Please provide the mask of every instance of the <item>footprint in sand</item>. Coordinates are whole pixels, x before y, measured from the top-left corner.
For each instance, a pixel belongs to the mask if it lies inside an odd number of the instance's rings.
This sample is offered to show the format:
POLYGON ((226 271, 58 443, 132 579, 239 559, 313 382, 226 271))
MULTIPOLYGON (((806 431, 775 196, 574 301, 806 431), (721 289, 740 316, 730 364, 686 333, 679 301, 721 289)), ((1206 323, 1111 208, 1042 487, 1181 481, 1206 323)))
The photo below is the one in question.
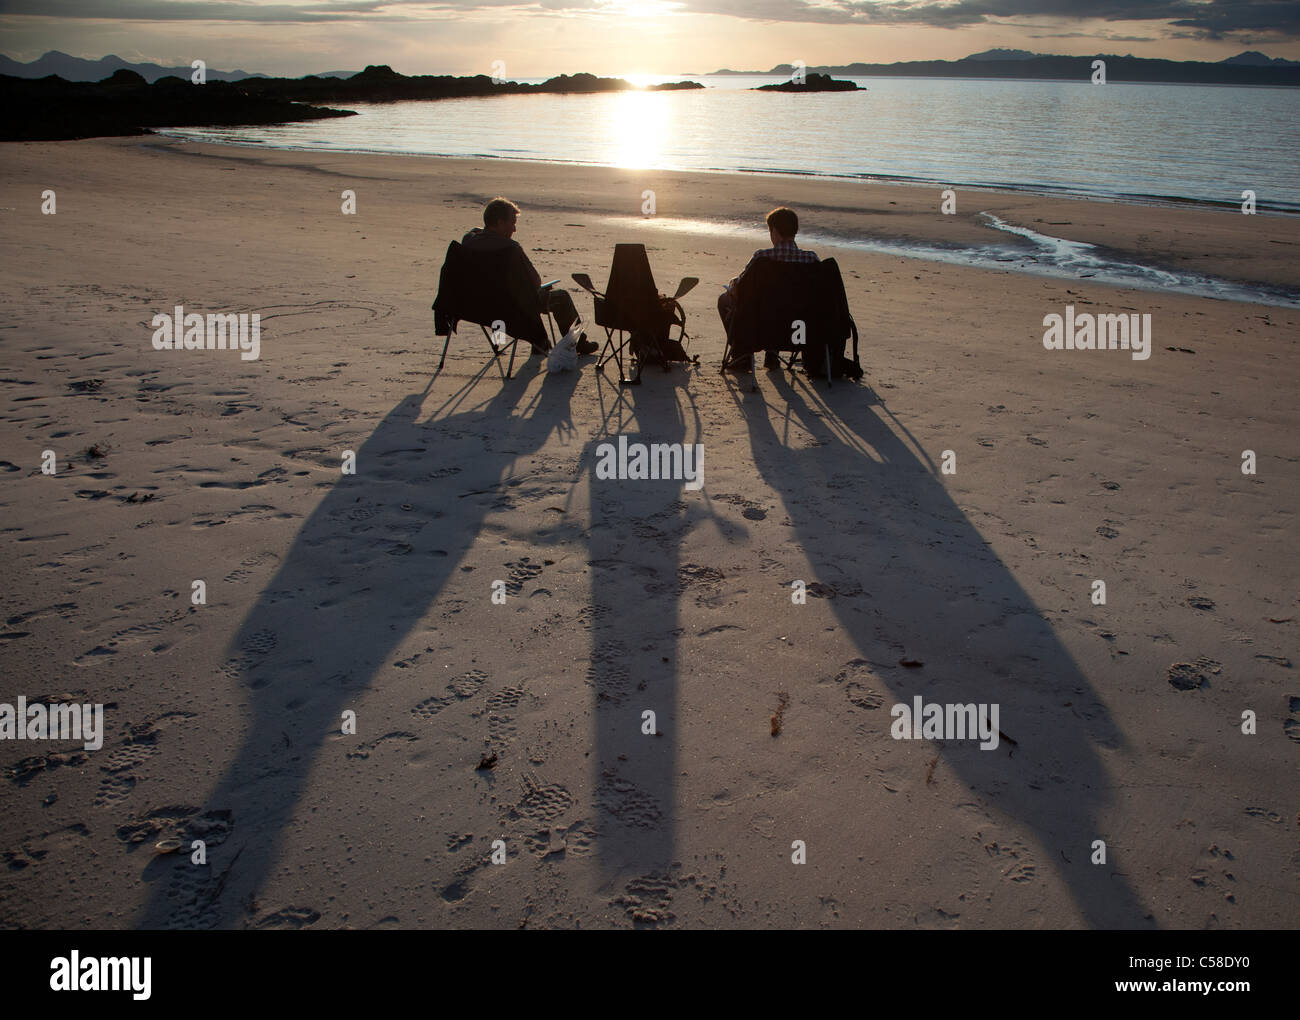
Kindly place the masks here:
POLYGON ((452 680, 447 686, 448 695, 431 697, 420 702, 409 711, 420 718, 429 719, 457 701, 467 700, 477 694, 488 678, 485 672, 474 669, 452 680))
POLYGON ((62 766, 78 767, 85 764, 90 758, 86 751, 72 751, 70 752, 56 752, 45 755, 30 756, 22 759, 5 770, 7 778, 23 787, 42 772, 51 771, 62 766))
POLYGON ((592 655, 587 671, 586 682, 595 689, 597 702, 622 703, 629 695, 632 688, 629 671, 623 663, 628 659, 627 648, 620 642, 609 642, 602 645, 599 650, 592 655))
POLYGON ((626 884, 622 894, 609 901, 611 906, 622 906, 635 927, 655 927, 671 924, 676 916, 671 907, 673 896, 678 890, 680 884, 669 875, 654 871, 633 879, 626 884))
POLYGON ((861 659, 853 659, 831 679, 838 685, 843 684, 848 701, 857 708, 868 710, 878 710, 884 705, 884 696, 876 689, 881 683, 867 660, 861 659))
POLYGON ((490 749, 497 750, 514 738, 516 731, 513 716, 514 711, 520 703, 524 692, 522 687, 508 687, 494 693, 487 699, 488 735, 490 749))
POLYGON ((105 776, 101 781, 100 787, 91 803, 93 807, 113 807, 125 799, 135 788, 137 781, 135 777, 129 774, 105 776))
POLYGON ((1022 883, 1032 881, 1036 876, 1036 868, 1032 856, 1024 845, 1017 843, 1010 846, 1002 845, 995 841, 984 845, 984 849, 989 856, 997 860, 1001 876, 1010 882, 1022 883))
POLYGON ((1175 663, 1168 668, 1167 677, 1169 683, 1178 690, 1185 691, 1197 689, 1208 684, 1210 676, 1221 673, 1221 664, 1205 657, 1200 657, 1190 663, 1175 663))
POLYGON ((241 643, 241 648, 244 652, 259 655, 265 655, 272 651, 277 645, 277 635, 271 630, 261 630, 250 635, 241 643))
POLYGON ((346 758, 353 760, 364 760, 369 758, 372 751, 376 750, 379 746, 389 741, 400 741, 411 742, 420 739, 414 734, 403 731, 392 731, 372 740, 359 745, 353 750, 348 752, 346 758))
POLYGON ((254 929, 299 929, 309 926, 319 920, 321 916, 319 912, 311 908, 299 907, 287 907, 264 916, 252 924, 254 929))
POLYGON ((176 855, 171 863, 172 870, 166 892, 170 914, 163 926, 171 930, 207 929, 213 927, 217 920, 214 909, 223 884, 214 878, 212 859, 205 865, 193 864, 189 856, 182 853, 176 855))
POLYGON ((434 651, 433 647, 426 647, 422 652, 418 652, 404 659, 398 660, 393 663, 394 668, 400 668, 404 669, 409 668, 415 665, 426 655, 434 651))
POLYGON ((142 764, 158 753, 159 749, 153 741, 129 744, 116 750, 108 756, 101 766, 102 770, 110 774, 114 774, 128 771, 142 764))
POLYGON ((596 803, 600 809, 625 825, 651 829, 659 827, 663 816, 663 810, 658 800, 629 781, 621 778, 614 769, 605 769, 596 792, 596 803))
POLYGON ((532 823, 550 822, 566 813, 573 804, 573 797, 565 787, 559 784, 542 783, 530 776, 524 776, 524 793, 518 802, 504 811, 504 818, 512 822, 522 820, 532 823))
POLYGON ((222 580, 226 583, 240 583, 253 575, 255 568, 265 563, 278 561, 278 557, 272 553, 258 553, 241 560, 239 566, 227 574, 222 580))
POLYGON ((531 562, 529 557, 521 557, 519 561, 506 563, 505 567, 510 568, 509 577, 506 583, 506 590, 509 595, 515 596, 519 595, 525 582, 540 576, 543 571, 543 566, 539 563, 531 562))

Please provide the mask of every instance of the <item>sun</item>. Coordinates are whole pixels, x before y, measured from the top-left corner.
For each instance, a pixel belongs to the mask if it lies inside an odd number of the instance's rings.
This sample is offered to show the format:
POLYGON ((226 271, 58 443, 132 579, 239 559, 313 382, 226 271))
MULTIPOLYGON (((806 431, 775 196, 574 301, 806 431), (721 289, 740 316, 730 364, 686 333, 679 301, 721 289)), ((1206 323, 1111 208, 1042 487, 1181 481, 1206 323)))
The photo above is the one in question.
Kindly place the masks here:
POLYGON ((655 18, 674 13, 682 4, 673 0, 621 0, 609 6, 610 10, 624 17, 637 18, 655 18))

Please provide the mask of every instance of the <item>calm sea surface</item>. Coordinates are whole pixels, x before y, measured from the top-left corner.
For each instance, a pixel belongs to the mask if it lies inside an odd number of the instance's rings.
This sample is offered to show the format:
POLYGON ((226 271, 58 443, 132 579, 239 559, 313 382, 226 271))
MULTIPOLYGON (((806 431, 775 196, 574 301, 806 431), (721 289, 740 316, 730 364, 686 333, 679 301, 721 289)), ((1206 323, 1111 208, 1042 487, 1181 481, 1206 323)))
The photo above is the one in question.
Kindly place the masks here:
POLYGON ((704 75, 702 91, 512 96, 385 104, 338 104, 359 114, 353 118, 281 126, 168 130, 182 137, 288 148, 509 158, 636 168, 768 172, 916 181, 959 187, 991 187, 1092 197, 1240 205, 1243 190, 1255 191, 1259 209, 1300 213, 1300 89, 1072 82, 861 78, 865 91, 798 95, 749 91, 752 86, 780 79, 704 75))

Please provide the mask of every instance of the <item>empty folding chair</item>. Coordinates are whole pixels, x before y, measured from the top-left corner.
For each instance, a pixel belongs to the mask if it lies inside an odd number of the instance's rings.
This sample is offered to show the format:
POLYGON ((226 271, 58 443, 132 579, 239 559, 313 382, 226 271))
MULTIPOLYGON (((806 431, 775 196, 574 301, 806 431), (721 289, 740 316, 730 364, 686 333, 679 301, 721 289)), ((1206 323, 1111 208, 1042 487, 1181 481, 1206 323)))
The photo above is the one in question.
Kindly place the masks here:
POLYGON ((595 323, 605 329, 608 338, 596 368, 600 372, 611 357, 618 361, 621 385, 639 384, 643 366, 649 362, 661 362, 666 372, 674 361, 698 363, 698 357, 688 356, 682 343, 688 339, 684 327, 686 318, 678 300, 700 282, 694 277, 683 278, 671 299, 660 295, 654 282, 645 246, 638 243, 616 244, 608 287, 603 294, 595 289, 587 273, 574 273, 571 277, 594 297, 595 323), (628 380, 624 367, 623 352, 628 347, 637 364, 636 377, 628 380), (680 328, 675 340, 670 335, 673 325, 680 328))

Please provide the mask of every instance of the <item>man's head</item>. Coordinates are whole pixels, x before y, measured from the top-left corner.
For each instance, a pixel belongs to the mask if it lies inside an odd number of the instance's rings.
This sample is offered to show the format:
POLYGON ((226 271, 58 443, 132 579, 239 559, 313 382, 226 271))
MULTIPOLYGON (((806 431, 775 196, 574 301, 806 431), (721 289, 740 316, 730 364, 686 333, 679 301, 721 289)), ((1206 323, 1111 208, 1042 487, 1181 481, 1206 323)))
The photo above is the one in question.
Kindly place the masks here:
POLYGON ((796 213, 788 207, 779 207, 768 213, 766 219, 773 244, 782 241, 792 242, 798 231, 798 218, 796 213))
POLYGON ((496 197, 484 208, 483 219, 486 230, 510 238, 516 230, 516 223, 519 209, 514 203, 502 197, 496 197))

